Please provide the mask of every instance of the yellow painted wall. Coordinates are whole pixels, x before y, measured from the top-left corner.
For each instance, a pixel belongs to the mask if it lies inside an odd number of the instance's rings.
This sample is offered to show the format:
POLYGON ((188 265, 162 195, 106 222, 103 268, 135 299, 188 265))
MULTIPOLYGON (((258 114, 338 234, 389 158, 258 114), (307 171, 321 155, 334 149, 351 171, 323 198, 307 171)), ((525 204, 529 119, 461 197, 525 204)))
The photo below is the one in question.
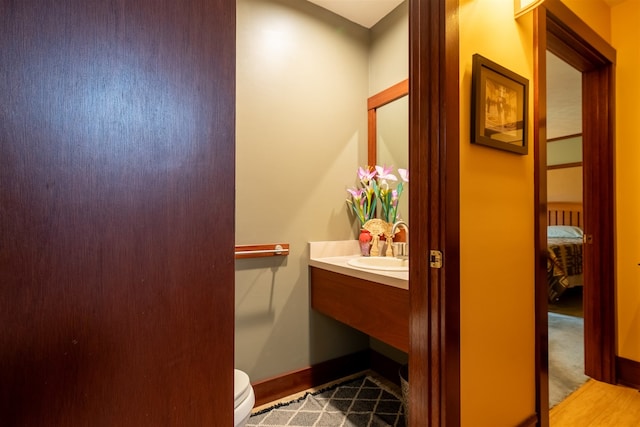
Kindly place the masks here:
MULTIPOLYGON (((511 7, 500 0, 460 1, 461 130, 461 401, 463 426, 507 426, 516 424, 533 409, 534 388, 533 369, 533 281, 532 240, 533 159, 531 155, 520 157, 469 144, 469 122, 471 74, 471 56, 477 52, 532 80, 532 43, 531 16, 525 16, 515 23, 511 17, 511 7)), ((640 89, 637 72, 640 67, 640 0, 627 0, 611 8, 602 1, 567 0, 563 2, 617 50, 616 95, 616 192, 617 355, 640 362, 640 220, 640 170, 637 166, 640 158, 640 131, 636 124, 640 111, 636 100, 640 89)))
POLYGON ((640 50, 637 43, 640 38, 640 0, 628 0, 612 8, 612 43, 617 52, 616 81, 616 238, 617 308, 617 338, 618 356, 640 362, 640 265, 640 188, 640 129, 637 122, 640 115, 638 100, 640 93, 640 81, 637 74, 640 69, 640 50))
POLYGON ((610 7, 602 0, 560 0, 605 40, 610 41, 611 39, 611 32, 610 7))
MULTIPOLYGON (((534 340, 533 155, 530 147, 529 154, 524 156, 470 144, 470 127, 472 55, 478 53, 529 79, 531 85, 533 80, 532 19, 530 14, 515 21, 513 17, 513 3, 502 0, 460 1, 460 80, 461 88, 460 133, 461 289, 461 411, 462 425, 468 427, 495 427, 516 425, 535 412, 534 340)), ((533 105, 530 98, 529 122, 533 105)), ((533 134, 529 126, 529 138, 533 134)))

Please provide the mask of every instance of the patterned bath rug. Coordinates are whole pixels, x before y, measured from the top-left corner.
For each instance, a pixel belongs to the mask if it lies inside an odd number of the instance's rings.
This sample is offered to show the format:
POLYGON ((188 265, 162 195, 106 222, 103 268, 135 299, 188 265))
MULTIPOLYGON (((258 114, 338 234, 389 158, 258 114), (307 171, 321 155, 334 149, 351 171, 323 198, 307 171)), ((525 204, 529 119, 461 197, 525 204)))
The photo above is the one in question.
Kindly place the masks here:
POLYGON ((403 409, 400 397, 397 393, 370 376, 365 376, 313 393, 309 393, 294 401, 279 404, 252 415, 247 423, 247 427, 267 426, 276 427, 284 426, 299 427, 384 427, 388 426, 397 427, 404 427, 405 423, 403 409))

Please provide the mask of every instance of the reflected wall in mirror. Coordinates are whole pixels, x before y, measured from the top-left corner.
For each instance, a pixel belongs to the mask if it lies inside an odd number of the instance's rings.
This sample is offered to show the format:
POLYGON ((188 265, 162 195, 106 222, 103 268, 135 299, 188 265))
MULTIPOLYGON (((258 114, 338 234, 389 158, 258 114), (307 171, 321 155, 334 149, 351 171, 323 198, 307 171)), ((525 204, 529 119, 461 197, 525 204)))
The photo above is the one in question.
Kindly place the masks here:
MULTIPOLYGON (((408 78, 372 96, 368 100, 368 164, 373 165, 378 164, 378 158, 377 153, 378 149, 377 144, 378 142, 377 115, 380 108, 408 95, 408 78)), ((405 117, 405 124, 407 128, 407 136, 408 134, 408 101, 406 102, 407 107, 405 117)), ((406 147, 408 153, 408 139, 406 139, 406 147)))
MULTIPOLYGON (((408 126, 409 122, 408 83, 407 79, 382 91, 368 99, 368 164, 392 166, 396 168, 408 168, 408 126)), ((408 186, 405 186, 398 206, 399 218, 408 220, 408 186)))
POLYGON ((404 96, 391 103, 385 105, 377 110, 377 164, 381 164, 392 165, 397 167, 408 168, 408 96, 404 96))

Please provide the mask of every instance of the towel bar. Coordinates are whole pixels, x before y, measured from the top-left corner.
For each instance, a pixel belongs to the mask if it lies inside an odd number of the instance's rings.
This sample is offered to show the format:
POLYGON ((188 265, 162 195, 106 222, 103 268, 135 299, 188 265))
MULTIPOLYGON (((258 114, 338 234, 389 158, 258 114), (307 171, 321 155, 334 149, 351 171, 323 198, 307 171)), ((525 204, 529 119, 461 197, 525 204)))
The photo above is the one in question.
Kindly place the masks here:
POLYGON ((289 253, 289 244, 283 243, 277 244, 253 245, 235 245, 235 259, 251 258, 273 256, 287 256, 289 253))

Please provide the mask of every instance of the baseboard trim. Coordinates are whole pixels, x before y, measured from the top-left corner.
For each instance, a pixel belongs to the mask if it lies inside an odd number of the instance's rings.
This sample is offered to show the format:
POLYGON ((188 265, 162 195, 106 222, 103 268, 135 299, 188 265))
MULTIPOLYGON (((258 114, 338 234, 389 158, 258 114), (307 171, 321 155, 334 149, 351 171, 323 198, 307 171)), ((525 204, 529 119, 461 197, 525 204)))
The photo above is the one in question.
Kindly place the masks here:
POLYGON ((525 420, 518 424, 517 425, 516 427, 532 427, 536 426, 538 421, 538 417, 534 414, 530 416, 525 420))
POLYGON ((256 399, 255 406, 259 406, 305 390, 314 387, 360 372, 370 369, 393 382, 399 383, 398 371, 400 364, 374 351, 369 349, 347 355, 260 381, 252 384, 256 399))
POLYGON ((369 369, 370 361, 369 349, 360 352, 354 353, 297 370, 286 373, 252 384, 256 398, 255 406, 259 406, 276 400, 312 387, 318 386, 361 371, 369 369))
POLYGON ((640 362, 616 356, 616 363, 617 381, 621 384, 635 388, 640 388, 640 362))

